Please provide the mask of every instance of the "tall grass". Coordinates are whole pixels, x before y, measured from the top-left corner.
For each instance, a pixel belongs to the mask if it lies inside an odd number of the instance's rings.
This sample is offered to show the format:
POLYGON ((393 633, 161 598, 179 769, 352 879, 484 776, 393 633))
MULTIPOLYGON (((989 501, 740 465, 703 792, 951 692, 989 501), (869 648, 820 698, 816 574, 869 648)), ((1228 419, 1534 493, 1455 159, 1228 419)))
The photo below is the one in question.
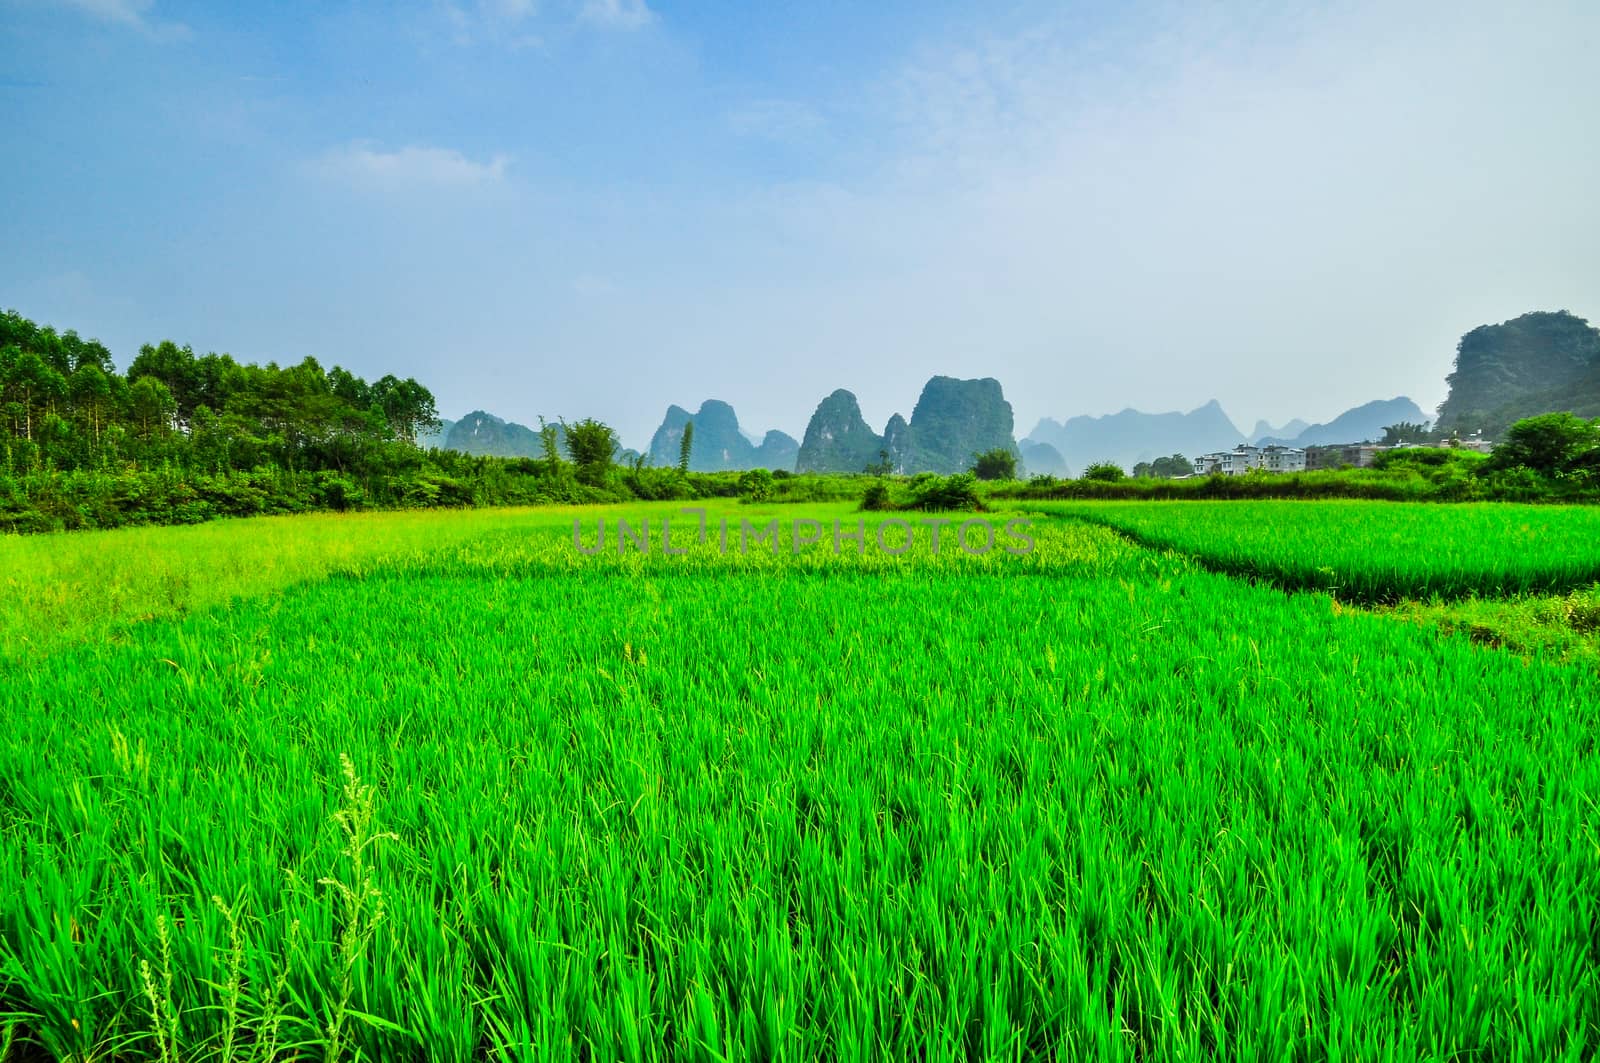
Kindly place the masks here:
POLYGON ((1600 917, 1600 679, 1592 671, 1500 656, 1451 638, 1228 579, 1076 522, 1053 522, 1028 558, 911 552, 903 556, 578 556, 564 528, 533 520, 254 600, 128 628, 119 643, 81 646, 15 665, 0 696, 0 1021, 21 1051, 58 1059, 973 1059, 1589 1059, 1600 1049, 1593 929, 1600 917))

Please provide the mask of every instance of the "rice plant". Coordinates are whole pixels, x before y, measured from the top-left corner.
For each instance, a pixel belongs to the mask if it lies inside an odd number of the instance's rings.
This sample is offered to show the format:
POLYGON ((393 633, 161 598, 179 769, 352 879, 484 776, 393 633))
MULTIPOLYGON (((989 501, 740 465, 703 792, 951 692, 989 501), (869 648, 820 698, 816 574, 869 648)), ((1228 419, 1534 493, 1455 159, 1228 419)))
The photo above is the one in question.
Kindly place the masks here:
MULTIPOLYGON (((926 535, 905 552, 719 552, 714 535, 680 555, 575 552, 566 515, 532 514, 210 607, 120 628, 117 640, 64 646, 10 664, 0 696, 0 1029, 20 1059, 473 1059, 1592 1059, 1600 1049, 1600 980, 1592 943, 1600 914, 1600 679, 1589 669, 1492 653, 1470 642, 1221 575, 1080 521, 1042 520, 1030 554, 934 553, 926 535)), ((848 511, 772 509, 784 524, 848 511)))

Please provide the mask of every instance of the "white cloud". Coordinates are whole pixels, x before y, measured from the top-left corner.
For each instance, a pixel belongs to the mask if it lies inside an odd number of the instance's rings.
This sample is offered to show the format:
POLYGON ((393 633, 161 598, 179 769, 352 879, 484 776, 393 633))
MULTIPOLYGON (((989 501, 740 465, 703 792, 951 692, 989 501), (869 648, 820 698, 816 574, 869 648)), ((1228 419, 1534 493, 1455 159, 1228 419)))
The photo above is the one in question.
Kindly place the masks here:
POLYGON ((310 169, 319 176, 364 186, 442 186, 465 187, 488 185, 502 181, 508 162, 505 155, 496 155, 486 162, 477 162, 452 149, 412 145, 386 152, 366 142, 359 141, 329 151, 310 164, 310 169))
POLYGON ((156 40, 165 41, 187 40, 192 34, 188 26, 183 23, 152 19, 149 15, 154 0, 59 0, 63 5, 82 12, 101 21, 137 30, 156 40))
POLYGON ((578 14, 581 21, 604 28, 629 31, 641 29, 654 21, 656 16, 649 8, 645 0, 584 0, 578 14))
POLYGON ((526 24, 538 14, 539 6, 537 0, 477 0, 473 3, 458 3, 445 0, 438 8, 448 29, 448 34, 455 44, 465 46, 481 43, 495 43, 515 50, 542 47, 544 41, 539 35, 525 31, 526 24))

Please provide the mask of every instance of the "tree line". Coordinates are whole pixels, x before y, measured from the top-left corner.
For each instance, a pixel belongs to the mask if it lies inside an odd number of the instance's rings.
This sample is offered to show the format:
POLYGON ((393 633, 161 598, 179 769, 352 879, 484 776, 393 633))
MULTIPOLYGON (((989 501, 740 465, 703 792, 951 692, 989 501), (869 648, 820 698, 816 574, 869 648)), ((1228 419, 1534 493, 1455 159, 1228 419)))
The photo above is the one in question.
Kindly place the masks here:
POLYGON ((388 375, 372 383, 337 365, 327 369, 311 356, 291 366, 243 364, 227 354, 200 354, 169 341, 142 346, 125 373, 119 373, 102 343, 38 325, 9 310, 0 317, 0 409, 3 470, 14 475, 41 471, 106 470, 167 465, 213 473, 261 468, 351 471, 371 462, 386 446, 415 446, 418 435, 439 425, 433 395, 417 381, 388 375))
MULTIPOLYGON (((541 424, 540 458, 479 457, 419 444, 440 426, 433 394, 417 380, 388 375, 372 381, 309 357, 293 364, 252 364, 167 341, 142 346, 123 373, 101 342, 42 326, 10 310, 0 315, 0 533, 200 522, 214 518, 328 510, 690 499, 748 494, 739 473, 693 473, 684 468, 649 468, 643 459, 619 464, 617 433, 596 418, 541 424)), ((854 488, 814 477, 775 473, 765 492, 776 500, 844 499, 854 488)))

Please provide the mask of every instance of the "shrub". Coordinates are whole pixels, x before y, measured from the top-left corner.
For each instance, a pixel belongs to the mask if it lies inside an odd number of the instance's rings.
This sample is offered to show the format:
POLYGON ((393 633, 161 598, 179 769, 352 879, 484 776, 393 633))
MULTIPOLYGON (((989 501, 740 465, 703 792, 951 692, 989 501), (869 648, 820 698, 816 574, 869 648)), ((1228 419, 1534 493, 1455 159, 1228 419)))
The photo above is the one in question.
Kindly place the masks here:
POLYGON ((975 476, 971 473, 962 473, 943 478, 934 477, 914 495, 913 508, 925 510, 952 510, 981 511, 985 508, 977 492, 975 476))
POLYGON ((889 488, 886 483, 878 482, 868 487, 861 501, 860 509, 864 511, 886 511, 894 508, 889 488))
POLYGON ((1097 462, 1086 467, 1081 475, 1081 479, 1094 482, 1119 482, 1125 479, 1126 475, 1123 469, 1114 463, 1108 462, 1097 462))
POLYGON ((1007 448, 998 447, 975 456, 971 471, 979 480, 1016 480, 1017 455, 1007 448))
POLYGON ((744 472, 738 479, 738 490, 742 499, 751 502, 764 502, 771 498, 774 490, 774 480, 772 475, 767 469, 753 469, 744 472))

